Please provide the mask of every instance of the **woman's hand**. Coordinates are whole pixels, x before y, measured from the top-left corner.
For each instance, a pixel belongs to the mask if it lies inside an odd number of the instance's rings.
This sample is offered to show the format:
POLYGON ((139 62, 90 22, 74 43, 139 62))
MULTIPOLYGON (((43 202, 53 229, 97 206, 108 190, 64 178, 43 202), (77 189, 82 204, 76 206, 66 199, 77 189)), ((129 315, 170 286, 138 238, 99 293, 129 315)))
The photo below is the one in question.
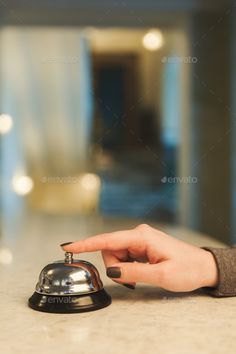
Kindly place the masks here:
POLYGON ((101 250, 104 262, 107 269, 107 275, 115 281, 124 284, 134 284, 137 282, 143 282, 158 286, 171 291, 180 292, 191 291, 203 287, 216 287, 218 280, 218 273, 216 263, 213 256, 210 252, 176 239, 166 234, 147 225, 143 224, 133 229, 98 235, 67 245, 62 246, 65 251, 76 253, 91 252, 101 250))

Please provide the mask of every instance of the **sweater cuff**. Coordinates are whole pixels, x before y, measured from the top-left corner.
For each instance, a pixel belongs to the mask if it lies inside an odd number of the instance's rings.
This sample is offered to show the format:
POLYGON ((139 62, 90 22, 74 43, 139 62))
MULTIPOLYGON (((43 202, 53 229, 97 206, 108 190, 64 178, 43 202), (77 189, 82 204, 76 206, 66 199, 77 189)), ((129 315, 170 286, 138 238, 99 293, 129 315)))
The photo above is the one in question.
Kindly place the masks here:
POLYGON ((205 250, 211 252, 215 259, 217 265, 218 271, 218 284, 216 288, 206 288, 207 292, 212 295, 218 297, 225 297, 236 296, 236 247, 228 248, 221 248, 201 247, 205 250))

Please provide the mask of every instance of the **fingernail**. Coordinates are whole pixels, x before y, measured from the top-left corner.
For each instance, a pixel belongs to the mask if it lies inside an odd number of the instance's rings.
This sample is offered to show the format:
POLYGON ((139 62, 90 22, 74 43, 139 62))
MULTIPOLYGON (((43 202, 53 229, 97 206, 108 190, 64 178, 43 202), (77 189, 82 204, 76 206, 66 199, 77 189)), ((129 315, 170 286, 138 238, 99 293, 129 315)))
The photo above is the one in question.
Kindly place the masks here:
POLYGON ((125 284, 120 284, 130 289, 135 290, 135 286, 127 283, 123 283, 125 284))
POLYGON ((68 242, 60 244, 61 247, 63 247, 73 243, 74 242, 68 242))
POLYGON ((120 278, 121 276, 121 269, 118 267, 108 267, 106 271, 106 275, 111 278, 120 278))

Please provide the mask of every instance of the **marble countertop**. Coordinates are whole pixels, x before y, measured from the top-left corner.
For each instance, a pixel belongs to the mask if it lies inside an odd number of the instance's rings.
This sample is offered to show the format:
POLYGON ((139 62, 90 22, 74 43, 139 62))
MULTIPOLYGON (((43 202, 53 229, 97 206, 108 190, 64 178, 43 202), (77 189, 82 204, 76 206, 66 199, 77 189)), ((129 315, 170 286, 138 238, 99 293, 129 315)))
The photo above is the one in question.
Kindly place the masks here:
MULTIPOLYGON (((162 353, 169 354, 236 353, 236 298, 229 298, 219 299, 210 297, 199 291, 187 294, 175 294, 156 288, 141 284, 133 291, 115 284, 105 276, 105 271, 100 253, 85 254, 83 259, 90 261, 98 268, 106 289, 112 297, 113 301, 111 306, 98 311, 76 314, 49 314, 35 311, 27 307, 27 299, 33 292, 39 273, 43 266, 52 261, 63 258, 63 254, 58 245, 63 242, 76 240, 103 231, 110 231, 134 227, 138 221, 114 219, 45 216, 41 215, 18 216, 14 221, 10 218, 4 221, 3 234, 0 240, 0 260, 9 264, 0 264, 1 294, 0 313, 0 345, 1 353, 33 354, 44 353, 57 354, 64 353, 71 354, 75 353, 86 354, 107 353, 122 354, 127 353, 135 354, 162 353)), ((197 245, 221 246, 218 242, 206 236, 181 228, 161 225, 162 229, 177 237, 197 245)))

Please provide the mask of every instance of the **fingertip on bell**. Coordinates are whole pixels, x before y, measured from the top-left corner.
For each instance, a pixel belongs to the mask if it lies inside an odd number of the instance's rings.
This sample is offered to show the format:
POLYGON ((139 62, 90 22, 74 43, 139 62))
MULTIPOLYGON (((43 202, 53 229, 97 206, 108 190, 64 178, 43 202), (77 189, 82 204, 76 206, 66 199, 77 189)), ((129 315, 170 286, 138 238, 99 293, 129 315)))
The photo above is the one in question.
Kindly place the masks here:
POLYGON ((73 243, 74 242, 67 242, 60 244, 60 247, 63 248, 66 246, 67 246, 73 243))

